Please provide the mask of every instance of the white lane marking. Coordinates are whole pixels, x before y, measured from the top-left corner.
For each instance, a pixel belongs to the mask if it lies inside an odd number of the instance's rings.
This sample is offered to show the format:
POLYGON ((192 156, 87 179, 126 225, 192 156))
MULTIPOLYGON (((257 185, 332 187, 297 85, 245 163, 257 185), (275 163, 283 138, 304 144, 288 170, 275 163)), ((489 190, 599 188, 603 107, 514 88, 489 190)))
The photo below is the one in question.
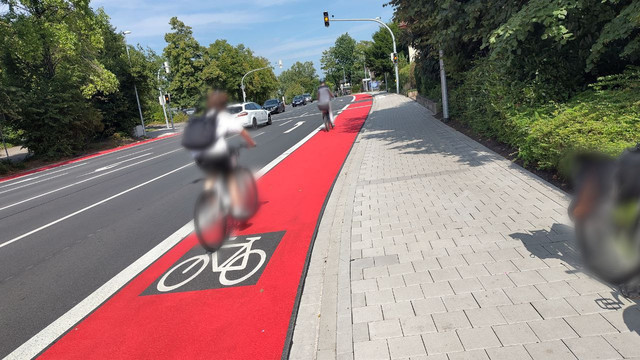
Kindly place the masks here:
POLYGON ((292 119, 290 120, 289 120, 279 125, 279 126, 283 126, 287 124, 292 122, 294 120, 292 119))
POLYGON ((0 248, 7 246, 28 236, 43 230, 61 222, 72 217, 112 200, 130 192, 148 184, 163 178, 174 173, 194 164, 193 161, 189 163, 171 171, 123 191, 100 201, 74 212, 26 233, 0 244, 0 248))
POLYGON ((283 153, 261 169, 255 173, 256 177, 259 178, 263 176, 267 173, 296 150, 299 148, 317 133, 320 129, 324 127, 323 125, 315 129, 304 138, 283 153))
POLYGON ((116 160, 117 160, 128 157, 134 155, 138 154, 139 153, 145 152, 150 150, 154 148, 153 147, 149 147, 149 148, 142 150, 138 151, 125 155, 116 158, 116 160))
POLYGON ((253 138, 257 137, 266 133, 267 132, 261 132, 261 133, 254 135, 253 138))
POLYGON ((18 181, 12 182, 8 184, 2 185, 0 187, 1 188, 9 187, 20 183, 26 182, 40 178, 49 175, 69 170, 77 167, 86 165, 88 163, 84 162, 71 166, 64 166, 58 169, 59 170, 49 171, 44 171, 40 173, 40 175, 35 176, 22 179, 18 181))
MULTIPOLYGON (((187 236, 194 231, 193 221, 190 221, 155 247, 122 271, 52 323, 39 332, 7 356, 4 360, 15 359, 33 358, 45 349, 102 304, 139 274, 187 236)), ((256 173, 257 178, 262 177, 316 134, 324 126, 320 126, 256 173)))
POLYGON ((73 186, 78 185, 83 183, 97 178, 103 176, 137 165, 172 153, 178 151, 182 150, 182 148, 178 148, 169 152, 145 159, 141 161, 118 168, 114 170, 108 171, 86 179, 82 180, 76 182, 41 194, 20 201, 0 208, 0 211, 16 206, 29 201, 34 200, 47 195, 66 189, 73 186))
POLYGON ((138 159, 152 154, 153 153, 147 153, 145 154, 144 154, 131 158, 118 162, 99 168, 93 171, 93 173, 99 172, 113 168, 123 163, 138 159))
POLYGON ((289 133, 293 131, 297 128, 304 124, 304 121, 300 121, 298 122, 290 129, 284 132, 285 134, 289 133))
POLYGON ((1 194, 13 191, 22 188, 35 184, 50 180, 59 177, 69 174, 67 173, 64 173, 56 175, 47 178, 36 181, 18 186, 13 188, 2 191, 0 191, 0 195, 1 194))
POLYGON ((36 356, 54 341, 61 336, 69 329, 85 317, 92 311, 103 303, 123 286, 136 276, 143 270, 168 251, 193 231, 193 222, 189 222, 177 231, 119 273, 59 318, 38 333, 7 356, 5 360, 31 359, 36 356))

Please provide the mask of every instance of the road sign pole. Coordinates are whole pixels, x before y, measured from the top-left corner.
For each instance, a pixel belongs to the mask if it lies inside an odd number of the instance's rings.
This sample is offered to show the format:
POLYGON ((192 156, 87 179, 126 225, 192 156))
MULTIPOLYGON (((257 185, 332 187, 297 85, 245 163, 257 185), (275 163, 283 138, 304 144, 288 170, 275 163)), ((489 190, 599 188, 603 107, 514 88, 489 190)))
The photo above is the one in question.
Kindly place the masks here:
POLYGON ((442 103, 443 118, 446 122, 449 118, 448 97, 447 83, 446 79, 446 75, 443 58, 443 51, 441 48, 439 51, 439 57, 440 73, 441 81, 442 103))

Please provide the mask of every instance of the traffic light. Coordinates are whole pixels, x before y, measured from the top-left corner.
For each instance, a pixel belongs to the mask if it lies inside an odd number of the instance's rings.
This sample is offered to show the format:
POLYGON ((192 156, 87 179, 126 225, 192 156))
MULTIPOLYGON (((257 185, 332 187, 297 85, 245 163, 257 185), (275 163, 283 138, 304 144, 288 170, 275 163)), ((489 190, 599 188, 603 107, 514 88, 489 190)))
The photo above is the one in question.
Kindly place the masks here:
POLYGON ((398 54, 396 53, 391 53, 391 59, 394 64, 397 64, 398 62, 398 54))
POLYGON ((323 14, 325 27, 329 27, 330 25, 329 16, 328 12, 325 11, 323 14))
POLYGON ((166 94, 164 95, 165 103, 168 104, 169 104, 171 99, 170 98, 170 94, 166 94))

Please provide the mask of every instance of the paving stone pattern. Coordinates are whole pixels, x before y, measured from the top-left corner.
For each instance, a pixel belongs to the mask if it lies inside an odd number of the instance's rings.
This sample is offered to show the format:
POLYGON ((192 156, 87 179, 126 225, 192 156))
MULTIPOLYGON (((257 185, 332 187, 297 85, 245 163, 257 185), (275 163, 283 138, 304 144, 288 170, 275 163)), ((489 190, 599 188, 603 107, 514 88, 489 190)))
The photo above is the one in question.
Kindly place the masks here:
POLYGON ((375 96, 373 109, 349 156, 333 190, 319 228, 296 322, 290 359, 492 359, 607 359, 640 358, 640 309, 636 303, 624 298, 613 288, 594 279, 582 268, 566 213, 569 198, 561 191, 435 119, 425 108, 402 96, 382 94, 375 96))

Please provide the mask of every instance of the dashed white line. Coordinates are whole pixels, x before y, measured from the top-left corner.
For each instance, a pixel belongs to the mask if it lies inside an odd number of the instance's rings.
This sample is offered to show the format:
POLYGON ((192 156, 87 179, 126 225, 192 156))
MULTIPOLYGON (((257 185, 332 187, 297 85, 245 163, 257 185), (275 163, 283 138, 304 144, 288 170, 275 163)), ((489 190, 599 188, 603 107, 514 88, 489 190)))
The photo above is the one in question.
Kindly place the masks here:
POLYGON ((151 157, 135 163, 131 164, 109 171, 103 173, 65 186, 37 195, 0 208, 0 211, 34 200, 39 198, 83 183, 112 173, 118 171, 152 160, 181 150, 183 148, 179 148, 153 157, 151 157))
POLYGON ((146 152, 154 148, 150 147, 149 148, 142 150, 138 151, 125 155, 116 158, 116 160, 117 160, 128 157, 134 155, 138 154, 139 153, 146 152))
POLYGON ((1 194, 13 191, 22 188, 35 184, 50 180, 56 178, 69 174, 65 172, 65 173, 60 174, 56 175, 43 179, 25 184, 9 189, 2 191, 0 191, 0 195, 1 194))

